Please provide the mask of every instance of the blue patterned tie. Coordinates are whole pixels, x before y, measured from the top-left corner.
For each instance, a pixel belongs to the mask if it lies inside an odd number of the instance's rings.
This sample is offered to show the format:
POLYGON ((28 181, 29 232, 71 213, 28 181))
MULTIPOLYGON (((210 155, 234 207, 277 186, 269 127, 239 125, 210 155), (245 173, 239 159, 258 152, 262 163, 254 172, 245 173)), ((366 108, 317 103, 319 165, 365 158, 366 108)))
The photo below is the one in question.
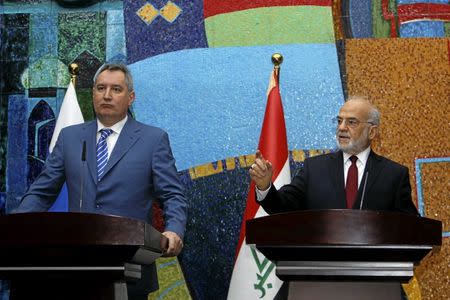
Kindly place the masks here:
POLYGON ((101 134, 100 138, 97 144, 97 173, 98 181, 100 181, 104 172, 104 170, 108 160, 108 152, 106 138, 107 140, 108 136, 114 131, 108 128, 105 128, 100 130, 100 134, 101 134))

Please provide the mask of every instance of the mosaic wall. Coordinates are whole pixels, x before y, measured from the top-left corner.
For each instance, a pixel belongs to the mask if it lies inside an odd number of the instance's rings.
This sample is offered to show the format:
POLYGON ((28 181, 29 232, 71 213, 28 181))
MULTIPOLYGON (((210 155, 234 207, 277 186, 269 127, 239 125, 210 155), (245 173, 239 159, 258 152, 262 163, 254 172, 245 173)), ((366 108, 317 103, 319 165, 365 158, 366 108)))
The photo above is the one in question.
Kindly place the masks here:
MULTIPOLYGON (((189 205, 189 218, 183 254, 178 258, 158 261, 161 289, 150 298, 193 299, 226 299, 249 182, 247 174, 258 140, 265 107, 267 85, 272 66, 269 60, 273 52, 281 52, 284 57, 280 81, 286 120, 292 175, 306 157, 326 152, 334 148, 334 129, 331 122, 346 95, 368 95, 382 111, 382 134, 375 146, 375 150, 409 167, 414 198, 422 215, 441 220, 443 224, 443 247, 423 260, 410 284, 404 286, 408 299, 450 299, 450 241, 450 199, 449 182, 450 144, 447 136, 450 131, 450 6, 448 0, 292 0, 230 1, 208 0, 172 0, 78 1, 89 4, 82 7, 63 7, 60 1, 31 0, 25 1, 0 1, 0 209, 3 214, 16 207, 21 196, 43 167, 56 118, 69 81, 68 65, 74 61, 81 66, 76 89, 85 120, 93 119, 91 104, 91 81, 96 69, 105 61, 121 61, 128 64, 134 75, 137 99, 132 110, 139 121, 161 127, 168 131, 181 178, 186 188, 189 205)), ((7 294, 5 286, 0 285, 4 299, 7 294)))
POLYGON ((450 130, 450 39, 371 39, 349 40, 346 44, 346 54, 347 86, 350 94, 368 94, 383 114, 381 136, 375 146, 376 151, 380 152, 409 167, 415 199, 421 214, 428 217, 441 220, 443 224, 443 245, 439 253, 434 253, 425 259, 417 270, 416 275, 421 288, 423 299, 437 299, 441 294, 445 300, 450 296, 449 288, 450 284, 450 250, 449 246, 450 226, 450 141, 448 137, 450 130))

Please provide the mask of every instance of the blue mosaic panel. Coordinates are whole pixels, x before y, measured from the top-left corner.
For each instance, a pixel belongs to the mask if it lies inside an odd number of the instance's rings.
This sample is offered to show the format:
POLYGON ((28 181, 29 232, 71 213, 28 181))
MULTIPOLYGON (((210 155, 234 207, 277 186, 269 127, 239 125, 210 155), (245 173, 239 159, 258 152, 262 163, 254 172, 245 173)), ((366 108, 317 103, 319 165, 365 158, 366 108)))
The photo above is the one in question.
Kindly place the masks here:
POLYGON ((28 99, 23 95, 11 95, 8 99, 8 131, 9 139, 7 151, 7 176, 8 180, 6 189, 7 191, 7 202, 6 211, 8 212, 12 209, 16 208, 20 199, 27 187, 27 156, 28 130, 27 123, 28 99))
POLYGON ((28 64, 29 29, 28 31, 29 21, 29 15, 25 14, 15 14, 13 15, 3 15, 3 19, 4 27, 2 37, 1 35, 2 44, 0 56, 2 59, 2 71, 0 74, 0 82, 3 82, 2 93, 20 93, 24 91, 24 89, 21 83, 20 77, 28 64))
POLYGON ((443 4, 447 4, 450 2, 447 0, 397 0, 397 4, 400 5, 407 4, 424 3, 432 3, 443 4))
MULTIPOLYGON (((170 2, 166 0, 155 0, 151 1, 139 0, 124 0, 125 28, 127 45, 128 63, 132 63, 143 59, 163 53, 184 49, 207 47, 206 34, 205 35, 203 12, 203 0, 182 0, 176 1, 176 6, 180 9, 175 20, 168 20, 161 15, 161 10, 170 2), (137 12, 147 4, 146 10, 141 10, 141 17, 137 12), (144 16, 148 16, 146 20, 144 16)), ((174 11, 177 7, 171 7, 174 11)))
POLYGON ((41 100, 33 109, 28 119, 28 153, 27 157, 28 163, 27 182, 27 186, 30 185, 41 172, 44 166, 48 154, 48 150, 55 125, 55 117, 53 112, 49 105, 45 101, 41 100))
MULTIPOLYGON (((93 85, 93 78, 98 68, 104 63, 104 59, 100 59, 93 55, 92 55, 90 51, 86 50, 81 53, 78 56, 73 62, 78 64, 80 72, 77 77, 77 90, 81 90, 82 88, 91 89, 93 85)), ((91 96, 89 96, 89 102, 91 102, 91 96)))
MULTIPOLYGON (((191 179, 187 171, 181 172, 181 179, 186 188, 186 196, 188 200, 188 210, 189 214, 185 239, 185 246, 179 258, 187 281, 191 291, 193 299, 226 299, 233 268, 235 256, 241 225, 243 212, 245 208, 250 181, 247 167, 240 167, 238 158, 234 158, 235 168, 212 175, 195 179, 191 179)), ((294 162, 290 157, 291 174, 295 174, 303 162, 294 162)), ((309 156, 309 152, 305 152, 305 156, 309 156)))
POLYGON ((331 148, 335 146, 334 129, 331 120, 336 114, 343 101, 343 96, 335 44, 302 44, 300 45, 285 45, 196 49, 174 52, 150 58, 130 65, 135 81, 136 99, 134 106, 137 120, 166 129, 169 133, 177 167, 181 170, 208 162, 255 152, 258 142, 267 100, 266 91, 273 66, 270 61, 272 53, 279 52, 284 55, 284 62, 281 67, 280 89, 284 108, 288 138, 289 149, 302 149, 331 148))
POLYGON ((351 17, 350 20, 352 35, 353 38, 372 38, 372 11, 371 6, 372 0, 350 0, 348 6, 349 4, 349 13, 351 17))
MULTIPOLYGON (((6 169, 7 147, 7 135, 8 129, 7 125, 8 121, 8 100, 6 95, 0 95, 0 192, 6 192, 6 169)), ((0 215, 3 210, 4 202, 2 202, 3 206, 0 202, 0 215)))
POLYGON ((30 16, 30 35, 29 58, 30 63, 33 63, 45 56, 50 57, 57 58, 57 40, 58 36, 57 21, 57 16, 50 14, 34 14, 30 16))
POLYGON ((54 0, 42 0, 14 1, 10 1, 3 0, 5 4, 3 8, 5 14, 25 13, 38 14, 42 13, 44 14, 53 13, 57 14, 63 12, 78 12, 76 13, 87 12, 109 10, 114 10, 112 9, 120 10, 123 8, 121 0, 102 0, 92 5, 84 7, 70 8, 61 6, 54 0))
POLYGON ((122 10, 112 10, 107 12, 106 21, 107 22, 106 29, 106 61, 119 61, 125 63, 126 61, 126 50, 125 39, 124 18, 122 10))
MULTIPOLYGON (((225 299, 228 289, 228 283, 230 279, 234 263, 235 250, 242 220, 239 216, 243 214, 249 181, 246 169, 236 168, 235 170, 197 179, 190 182, 186 194, 189 205, 188 209, 189 215, 185 239, 185 247, 180 259, 186 279, 196 299, 225 299), (207 269, 208 276, 204 276, 207 269), (207 287, 215 287, 210 289, 207 287)), ((190 176, 186 171, 185 176, 190 176)))
POLYGON ((400 36, 403 37, 445 37, 445 33, 444 22, 440 21, 416 21, 413 22, 401 24, 400 29, 400 36))

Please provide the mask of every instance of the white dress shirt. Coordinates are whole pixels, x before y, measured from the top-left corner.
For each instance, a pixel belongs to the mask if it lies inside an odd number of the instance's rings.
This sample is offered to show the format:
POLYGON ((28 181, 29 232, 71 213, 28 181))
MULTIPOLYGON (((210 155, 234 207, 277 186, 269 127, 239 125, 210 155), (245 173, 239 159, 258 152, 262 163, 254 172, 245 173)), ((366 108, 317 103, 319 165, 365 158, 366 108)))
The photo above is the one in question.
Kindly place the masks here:
MULTIPOLYGON (((363 177, 364 171, 370 152, 370 147, 369 147, 364 150, 356 155, 358 159, 357 159, 356 163, 358 170, 358 188, 359 188, 361 181, 363 177)), ((348 170, 351 166, 351 162, 350 157, 353 156, 344 152, 343 154, 344 170, 344 187, 347 179, 348 170)))
POLYGON ((110 157, 113 150, 115 146, 121 131, 123 128, 127 120, 128 116, 124 116, 126 117, 112 126, 111 127, 107 127, 100 122, 98 118, 97 121, 97 129, 96 142, 98 143, 99 140, 101 135, 99 130, 106 128, 113 130, 113 131, 108 137, 106 140, 107 144, 108 156, 108 161, 110 157))

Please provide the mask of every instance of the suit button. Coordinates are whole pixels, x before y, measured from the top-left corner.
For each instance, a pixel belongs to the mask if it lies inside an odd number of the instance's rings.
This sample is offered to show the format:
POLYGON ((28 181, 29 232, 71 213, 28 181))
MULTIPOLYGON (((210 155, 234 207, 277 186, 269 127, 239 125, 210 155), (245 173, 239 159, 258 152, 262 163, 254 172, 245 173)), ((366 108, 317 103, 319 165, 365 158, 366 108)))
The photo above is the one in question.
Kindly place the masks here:
POLYGON ((100 209, 101 207, 98 203, 96 206, 97 209, 100 209))

